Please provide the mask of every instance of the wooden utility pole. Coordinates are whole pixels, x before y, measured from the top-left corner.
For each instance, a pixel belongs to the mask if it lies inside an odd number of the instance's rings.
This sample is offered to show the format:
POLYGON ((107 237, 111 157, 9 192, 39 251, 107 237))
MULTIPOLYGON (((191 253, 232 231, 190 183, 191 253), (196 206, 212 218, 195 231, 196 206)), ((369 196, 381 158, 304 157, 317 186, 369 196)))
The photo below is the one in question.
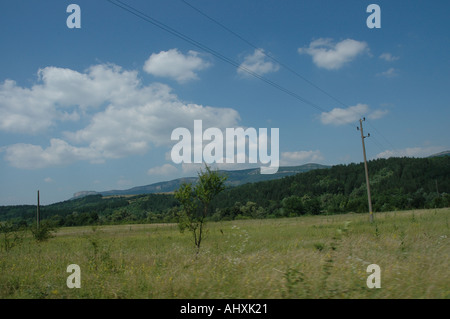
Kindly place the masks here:
POLYGON ((37 192, 37 217, 36 215, 37 221, 37 229, 39 229, 40 219, 40 205, 39 190, 37 192))
POLYGON ((370 133, 366 136, 364 136, 362 123, 365 118, 359 120, 360 122, 360 127, 357 129, 361 131, 362 144, 364 160, 365 172, 367 190, 368 198, 369 211, 370 221, 372 223, 374 218, 373 216, 372 203, 371 198, 370 185, 368 171, 367 161, 366 157, 365 144, 364 140, 365 138, 370 136, 370 133))

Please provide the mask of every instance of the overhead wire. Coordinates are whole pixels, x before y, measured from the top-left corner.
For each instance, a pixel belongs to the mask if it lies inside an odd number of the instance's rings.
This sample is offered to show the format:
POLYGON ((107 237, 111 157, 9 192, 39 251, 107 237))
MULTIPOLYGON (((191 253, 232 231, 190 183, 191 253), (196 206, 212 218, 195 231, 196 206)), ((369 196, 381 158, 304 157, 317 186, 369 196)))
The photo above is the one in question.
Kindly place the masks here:
MULTIPOLYGON (((201 43, 165 24, 137 9, 127 4, 120 0, 107 0, 108 2, 157 27, 177 37, 202 50, 235 67, 283 92, 304 103, 322 112, 327 113, 329 111, 296 93, 265 77, 249 69, 241 64, 213 49, 201 43)), ((262 50, 261 53, 306 82, 321 92, 345 107, 349 108, 349 106, 315 84, 287 65, 283 63, 271 55, 262 50)), ((255 49, 260 49, 249 41, 207 14, 190 4, 184 0, 182 2, 217 24, 255 49)), ((383 147, 376 141, 377 147, 378 145, 383 152, 383 147)), ((370 125, 381 135, 382 135, 372 124, 370 125)))
MULTIPOLYGON (((355 111, 351 110, 349 105, 345 103, 303 76, 295 70, 289 66, 282 62, 277 59, 269 53, 267 53, 263 50, 259 51, 265 56, 281 66, 296 76, 300 78, 336 102, 347 108, 354 113, 360 115, 355 111)), ((197 12, 222 28, 233 35, 238 38, 245 43, 256 50, 260 50, 260 48, 242 36, 212 17, 206 13, 185 0, 180 0, 185 4, 197 12)), ((368 122, 371 127, 381 136, 393 147, 395 148, 389 140, 372 124, 368 122)), ((383 152, 383 148, 379 142, 375 139, 375 143, 383 152)))
POLYGON ((191 44, 229 64, 245 72, 254 77, 259 79, 277 89, 293 97, 314 108, 323 112, 326 112, 326 110, 314 103, 304 98, 298 94, 247 68, 241 64, 229 58, 205 45, 178 31, 135 8, 119 0, 107 0, 107 1, 128 12, 150 23, 191 44))
MULTIPOLYGON (((320 91, 326 95, 340 104, 344 106, 348 107, 346 104, 330 94, 303 76, 295 70, 277 59, 269 53, 264 52, 266 51, 261 51, 262 54, 273 61, 292 73, 320 91)), ((261 49, 240 35, 218 21, 186 1, 184 0, 180 0, 184 3, 202 15, 215 23, 244 42, 253 48, 258 50, 261 49)))

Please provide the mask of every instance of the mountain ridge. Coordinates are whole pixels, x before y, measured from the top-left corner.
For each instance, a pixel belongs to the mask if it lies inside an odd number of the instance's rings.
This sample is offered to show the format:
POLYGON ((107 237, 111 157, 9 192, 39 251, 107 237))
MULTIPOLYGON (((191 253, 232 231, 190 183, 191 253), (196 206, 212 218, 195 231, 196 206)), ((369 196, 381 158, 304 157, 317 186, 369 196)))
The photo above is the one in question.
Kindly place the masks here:
MULTIPOLYGON (((219 170, 219 172, 227 174, 228 178, 226 184, 230 186, 238 186, 247 183, 252 183, 262 181, 277 179, 316 169, 327 169, 332 167, 332 166, 313 163, 302 164, 304 165, 292 166, 281 166, 277 173, 265 175, 260 173, 260 168, 255 168, 236 170, 219 170)), ((70 200, 80 198, 91 195, 114 196, 140 195, 145 194, 170 193, 177 189, 183 182, 194 183, 197 179, 197 177, 183 177, 171 180, 158 182, 142 186, 136 186, 128 189, 120 190, 94 191, 81 191, 74 193, 72 198, 70 200)), ((427 156, 427 158, 450 156, 450 150, 447 150, 427 156)))
POLYGON ((445 150, 447 151, 444 151, 430 155, 429 157, 428 155, 429 158, 436 157, 450 156, 450 150, 445 150))
MULTIPOLYGON (((316 169, 326 169, 331 168, 331 166, 314 163, 303 164, 305 165, 293 166, 281 166, 276 174, 260 174, 260 168, 254 168, 238 170, 219 170, 219 172, 227 175, 228 177, 226 183, 229 186, 235 186, 262 181, 277 179, 316 169)), ((144 194, 169 193, 174 191, 183 183, 195 183, 198 177, 182 177, 173 180, 158 182, 141 186, 137 186, 127 189, 122 190, 92 191, 81 191, 74 193, 72 199, 76 199, 91 195, 114 196, 139 195, 144 194)))

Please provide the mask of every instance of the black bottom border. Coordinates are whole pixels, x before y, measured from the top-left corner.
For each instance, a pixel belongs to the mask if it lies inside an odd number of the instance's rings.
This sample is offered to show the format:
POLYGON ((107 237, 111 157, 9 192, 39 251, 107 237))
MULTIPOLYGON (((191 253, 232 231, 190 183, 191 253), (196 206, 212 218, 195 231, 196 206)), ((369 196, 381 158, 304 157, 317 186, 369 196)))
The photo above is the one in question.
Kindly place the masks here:
MULTIPOLYGON (((403 316, 407 314, 416 314, 424 309, 424 304, 415 300, 337 300, 333 299, 327 300, 321 300, 315 299, 309 300, 237 299, 197 299, 191 300, 169 299, 133 300, 129 299, 117 300, 93 300, 89 299, 73 300, 33 300, 16 299, 12 300, 0 300, 0 306, 4 309, 13 309, 15 314, 21 314, 28 312, 34 314, 66 314, 72 316, 78 316, 82 319, 87 316, 108 314, 129 316, 140 313, 149 318, 272 318, 299 318, 312 315, 321 317, 325 315, 335 316, 340 315, 353 317, 370 316, 383 317, 387 312, 391 315, 399 314, 403 316)), ((440 307, 444 308, 444 300, 422 300, 422 302, 432 303, 433 311, 440 307)))

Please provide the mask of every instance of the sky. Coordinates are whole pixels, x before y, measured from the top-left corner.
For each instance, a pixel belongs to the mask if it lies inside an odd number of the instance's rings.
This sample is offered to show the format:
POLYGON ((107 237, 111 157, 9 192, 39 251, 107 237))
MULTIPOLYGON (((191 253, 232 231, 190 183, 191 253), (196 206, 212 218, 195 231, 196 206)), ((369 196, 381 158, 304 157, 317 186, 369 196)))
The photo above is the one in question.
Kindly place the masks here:
MULTIPOLYGON (((450 85, 450 2, 443 0, 425 1, 299 0, 120 0, 84 0, 58 1, 2 0, 0 8, 0 205, 35 204, 38 189, 42 205, 70 199, 77 191, 100 191, 129 188, 196 174, 201 164, 175 163, 170 153, 181 139, 171 139, 175 128, 185 128, 194 135, 194 120, 202 120, 202 129, 217 128, 224 136, 227 128, 255 128, 270 149, 279 148, 279 165, 290 166, 314 163, 329 165, 360 163, 363 159, 359 119, 366 118, 363 123, 368 160, 398 156, 423 157, 450 149, 450 85), (270 139, 275 128, 279 130, 278 143, 270 139), (366 10, 370 4, 378 4, 379 11, 366 10), (78 5, 79 11, 67 8, 72 4, 78 5)), ((247 151, 244 163, 212 163, 213 168, 238 169, 261 166, 250 161, 247 151)))

